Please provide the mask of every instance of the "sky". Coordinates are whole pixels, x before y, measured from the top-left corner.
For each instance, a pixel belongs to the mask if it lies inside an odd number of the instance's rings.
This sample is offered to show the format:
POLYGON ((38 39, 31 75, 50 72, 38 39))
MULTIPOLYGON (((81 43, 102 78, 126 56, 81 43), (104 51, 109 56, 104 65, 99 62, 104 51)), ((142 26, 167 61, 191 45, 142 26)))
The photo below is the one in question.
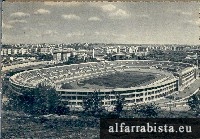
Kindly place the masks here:
POLYGON ((2 44, 12 44, 25 43, 29 44, 46 43, 52 43, 56 44, 61 43, 98 43, 143 44, 199 44, 200 28, 199 30, 200 20, 199 15, 200 7, 200 3, 196 2, 85 2, 17 2, 11 3, 9 2, 3 2, 2 31, 2 44))

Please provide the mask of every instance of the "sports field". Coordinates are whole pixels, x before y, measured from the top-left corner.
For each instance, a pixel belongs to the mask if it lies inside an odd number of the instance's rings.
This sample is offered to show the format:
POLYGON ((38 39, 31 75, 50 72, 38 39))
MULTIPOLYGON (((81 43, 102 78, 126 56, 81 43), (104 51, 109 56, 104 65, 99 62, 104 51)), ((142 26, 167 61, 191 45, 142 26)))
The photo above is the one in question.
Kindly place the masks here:
POLYGON ((63 89, 73 89, 88 88, 86 89, 93 88, 128 88, 136 86, 147 82, 152 80, 156 78, 156 75, 152 74, 154 73, 140 72, 129 71, 127 72, 117 72, 112 74, 106 75, 104 75, 100 77, 96 77, 85 80, 83 80, 79 82, 74 82, 70 84, 67 83, 62 86, 63 89))

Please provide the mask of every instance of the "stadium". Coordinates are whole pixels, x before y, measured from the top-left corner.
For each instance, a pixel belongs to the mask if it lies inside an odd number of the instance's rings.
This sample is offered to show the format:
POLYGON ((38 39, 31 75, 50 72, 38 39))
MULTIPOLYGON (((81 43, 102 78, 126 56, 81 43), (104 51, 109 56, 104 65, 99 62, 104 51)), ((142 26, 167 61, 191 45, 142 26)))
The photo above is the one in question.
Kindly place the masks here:
POLYGON ((116 99, 116 95, 119 94, 125 98, 125 103, 128 107, 138 103, 138 104, 151 102, 159 100, 164 98, 178 91, 180 91, 187 87, 192 83, 199 77, 197 72, 198 68, 194 65, 186 63, 166 61, 138 60, 117 60, 115 61, 109 61, 95 62, 76 64, 60 66, 56 66, 47 68, 37 69, 21 72, 14 75, 10 77, 10 81, 13 89, 17 91, 17 90, 26 88, 30 88, 34 89, 40 83, 46 85, 50 85, 56 88, 57 93, 61 95, 63 101, 67 101, 69 106, 79 108, 81 108, 83 103, 83 99, 95 91, 102 100, 102 105, 106 107, 111 106, 116 99), (130 77, 129 86, 124 86, 122 85, 127 83, 122 81, 124 80, 119 81, 122 86, 115 86, 101 85, 97 84, 87 85, 94 80, 98 83, 100 78, 104 77, 103 79, 109 78, 108 82, 115 81, 116 83, 116 78, 115 74, 126 77, 123 79, 130 77), (143 77, 148 76, 150 80, 138 80, 131 84, 130 81, 134 81, 134 77, 138 74, 137 78, 143 77), (68 85, 67 87, 63 88, 64 85, 68 85))

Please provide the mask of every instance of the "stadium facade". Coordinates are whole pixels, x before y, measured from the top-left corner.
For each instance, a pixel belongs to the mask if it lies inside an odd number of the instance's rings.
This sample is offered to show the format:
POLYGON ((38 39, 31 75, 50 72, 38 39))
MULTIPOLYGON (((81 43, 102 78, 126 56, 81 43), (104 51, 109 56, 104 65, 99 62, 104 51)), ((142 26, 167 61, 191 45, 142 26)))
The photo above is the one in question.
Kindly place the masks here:
POLYGON ((128 107, 137 103, 144 103, 159 100, 178 91, 180 91, 187 87, 198 78, 198 68, 194 65, 185 63, 166 61, 137 60, 116 60, 118 61, 113 61, 95 62, 76 64, 52 67, 21 72, 14 75, 10 77, 10 81, 14 90, 19 93, 21 89, 30 88, 34 89, 39 83, 56 87, 56 91, 62 96, 62 101, 68 101, 68 104, 73 107, 81 107, 83 103, 83 99, 88 95, 94 92, 94 89, 62 89, 61 86, 64 83, 70 83, 92 78, 100 76, 117 72, 130 71, 145 72, 152 73, 156 73, 160 75, 160 77, 147 83, 128 88, 120 88, 108 89, 106 88, 96 92, 102 99, 102 104, 105 106, 111 106, 116 99, 116 95, 119 94, 125 98, 125 102, 128 107))

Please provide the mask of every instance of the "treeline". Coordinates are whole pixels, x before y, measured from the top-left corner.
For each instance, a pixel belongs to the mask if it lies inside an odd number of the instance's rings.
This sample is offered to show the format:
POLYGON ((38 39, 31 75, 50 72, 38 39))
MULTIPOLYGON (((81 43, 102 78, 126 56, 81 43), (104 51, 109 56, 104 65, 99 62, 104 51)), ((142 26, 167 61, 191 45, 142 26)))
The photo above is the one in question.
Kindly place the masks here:
MULTIPOLYGON (((113 111, 107 111, 102 105, 102 101, 101 97, 99 97, 97 92, 95 90, 95 92, 90 94, 85 100, 84 98, 83 105, 84 111, 83 111, 86 115, 104 118, 122 118, 123 116, 122 114, 124 111, 125 98, 119 94, 116 95, 116 100, 112 101, 111 104, 113 106, 113 111)), ((160 109, 160 107, 154 103, 149 103, 151 104, 145 104, 141 105, 137 104, 133 105, 129 111, 129 117, 131 114, 137 115, 138 119, 140 117, 153 118, 157 117, 160 109)))
POLYGON ((54 114, 59 114, 59 115, 63 114, 67 114, 69 111, 69 107, 62 101, 61 100, 61 96, 56 92, 55 88, 49 87, 51 86, 45 86, 40 84, 34 89, 24 89, 20 91, 21 94, 14 92, 15 90, 10 89, 9 97, 8 95, 9 100, 5 107, 7 108, 5 109, 14 110, 23 111, 26 113, 37 115, 54 114))

